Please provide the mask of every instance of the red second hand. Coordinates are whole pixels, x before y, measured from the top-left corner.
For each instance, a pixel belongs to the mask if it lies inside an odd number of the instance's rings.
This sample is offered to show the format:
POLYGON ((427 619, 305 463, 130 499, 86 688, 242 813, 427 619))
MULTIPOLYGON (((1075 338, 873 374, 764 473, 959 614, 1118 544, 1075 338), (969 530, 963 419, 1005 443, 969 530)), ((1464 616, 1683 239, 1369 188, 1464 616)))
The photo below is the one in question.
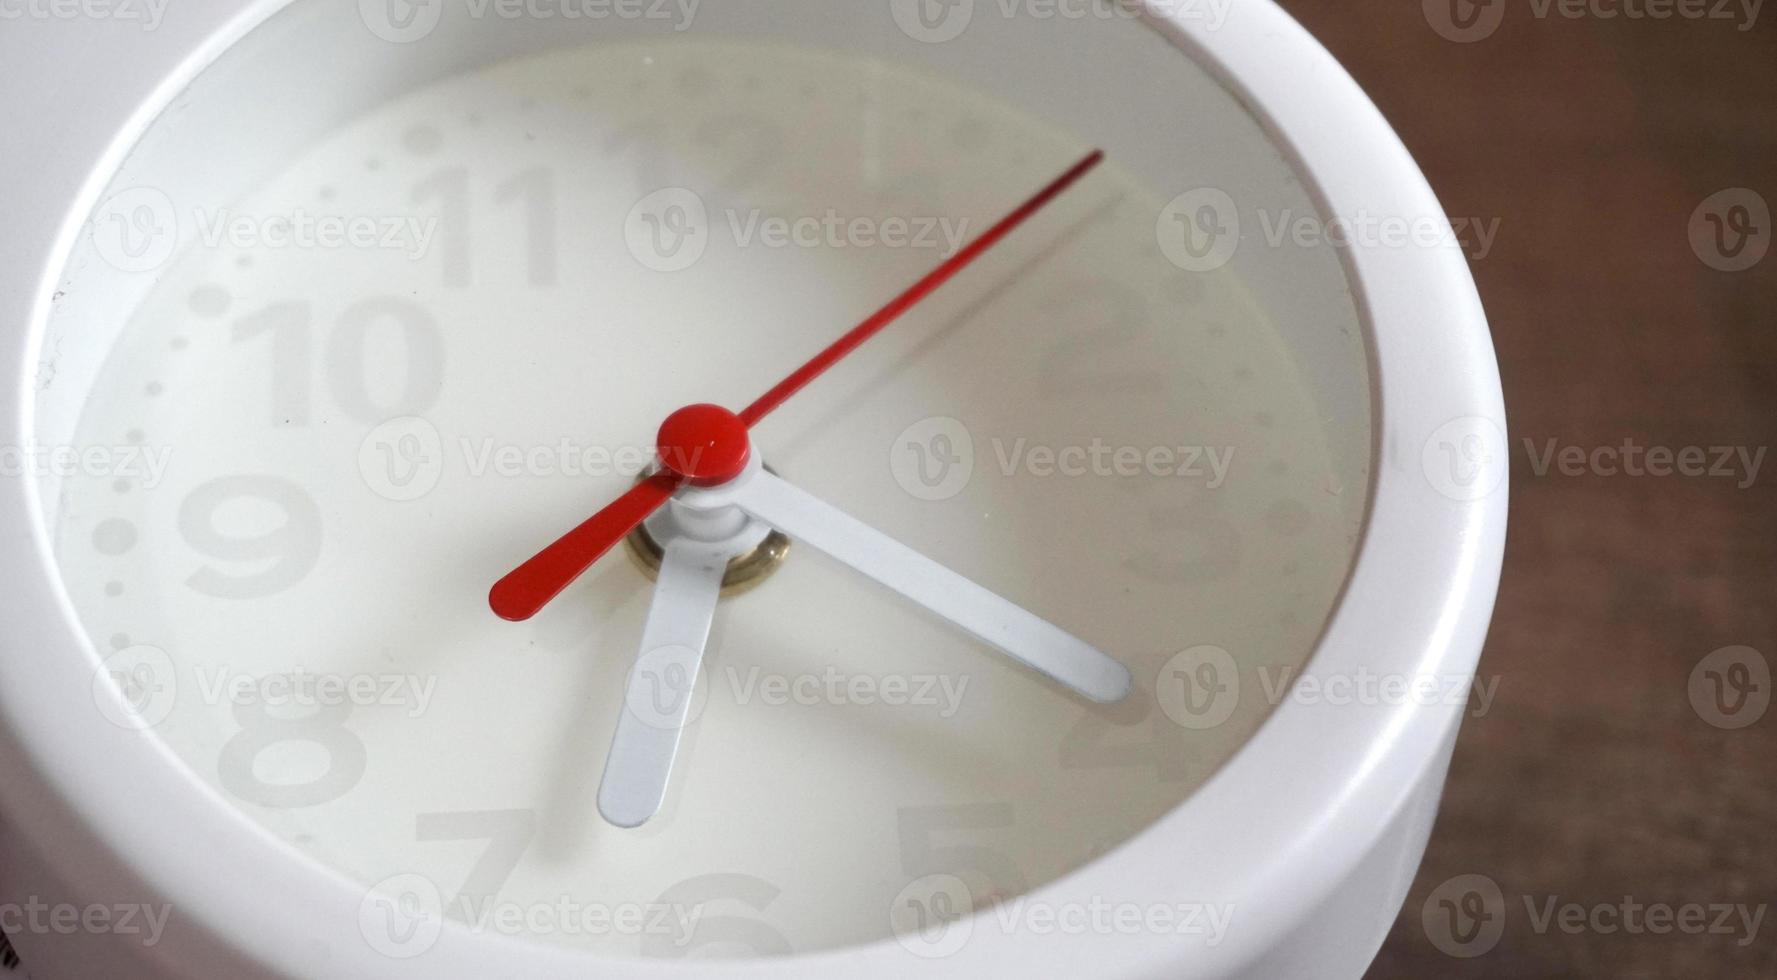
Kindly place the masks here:
POLYGON ((798 369, 739 414, 750 429, 786 400, 943 285, 1101 163, 1104 157, 1103 150, 1096 150, 894 300, 798 369))
MULTIPOLYGON (((500 580, 488 595, 495 614, 510 621, 527 621, 673 496, 687 480, 703 475, 687 471, 682 462, 710 449, 727 448, 734 421, 749 429, 784 402, 963 270, 1101 163, 1104 151, 1095 150, 955 255, 802 366, 736 416, 711 406, 695 406, 674 415, 683 422, 690 414, 694 429, 707 421, 726 438, 699 439, 684 432, 684 426, 669 439, 664 426, 661 442, 662 470, 636 486, 500 580)), ((744 450, 737 458, 745 462, 744 450)))

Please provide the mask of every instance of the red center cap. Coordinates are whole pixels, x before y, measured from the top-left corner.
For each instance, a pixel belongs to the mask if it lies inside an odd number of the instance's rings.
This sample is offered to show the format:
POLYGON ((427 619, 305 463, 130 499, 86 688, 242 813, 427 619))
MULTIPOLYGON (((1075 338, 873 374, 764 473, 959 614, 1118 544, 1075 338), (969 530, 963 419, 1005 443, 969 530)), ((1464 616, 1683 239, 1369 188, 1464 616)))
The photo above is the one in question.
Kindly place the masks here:
POLYGON ((658 433, 657 448, 663 465, 697 487, 709 487, 729 482, 743 473, 751 455, 748 427, 737 414, 715 405, 699 404, 680 409, 667 418, 658 433))

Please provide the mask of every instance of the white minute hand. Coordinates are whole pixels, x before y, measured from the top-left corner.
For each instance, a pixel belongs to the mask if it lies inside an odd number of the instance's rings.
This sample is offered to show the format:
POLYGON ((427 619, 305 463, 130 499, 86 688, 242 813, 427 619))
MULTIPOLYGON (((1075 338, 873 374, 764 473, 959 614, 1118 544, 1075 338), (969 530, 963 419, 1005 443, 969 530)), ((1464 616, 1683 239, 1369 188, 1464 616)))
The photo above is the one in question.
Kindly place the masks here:
POLYGON ((1003 652, 1097 702, 1120 702, 1130 691, 1131 675, 1121 663, 1072 635, 762 469, 739 483, 730 499, 744 511, 794 539, 828 555, 901 594, 1003 652))

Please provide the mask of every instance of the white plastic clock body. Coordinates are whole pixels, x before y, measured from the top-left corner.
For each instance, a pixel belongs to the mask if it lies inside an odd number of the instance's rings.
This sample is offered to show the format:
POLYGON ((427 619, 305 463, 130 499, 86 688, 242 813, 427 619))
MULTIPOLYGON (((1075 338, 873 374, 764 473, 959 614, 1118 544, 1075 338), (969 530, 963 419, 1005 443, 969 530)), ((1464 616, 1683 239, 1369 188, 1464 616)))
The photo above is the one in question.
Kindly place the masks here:
POLYGON ((35 11, 0 28, 0 188, 9 230, 0 240, 0 644, 0 919, 35 979, 254 977, 900 978, 1074 976, 1131 980, 1361 976, 1398 912, 1429 834, 1494 599, 1506 520, 1504 408, 1482 309, 1439 206, 1398 139, 1332 59, 1272 3, 1122 5, 800 0, 531 4, 298 0, 35 11), (676 471, 655 431, 685 406, 742 405, 936 269, 952 271, 750 429, 744 478, 682 487, 627 543, 514 617, 494 581, 609 502, 676 471), (671 539, 710 514, 733 516, 744 556, 671 539))

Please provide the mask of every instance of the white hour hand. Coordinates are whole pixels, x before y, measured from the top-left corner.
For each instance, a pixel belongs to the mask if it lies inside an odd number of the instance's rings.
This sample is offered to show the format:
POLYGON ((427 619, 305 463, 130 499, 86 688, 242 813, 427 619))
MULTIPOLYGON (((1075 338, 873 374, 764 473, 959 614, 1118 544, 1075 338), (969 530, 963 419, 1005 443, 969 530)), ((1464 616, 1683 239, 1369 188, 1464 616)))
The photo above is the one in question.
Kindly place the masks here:
POLYGON ((599 812, 611 823, 622 828, 636 828, 654 816, 662 805, 683 728, 689 716, 695 686, 728 560, 727 555, 708 545, 681 538, 666 544, 638 658, 627 685, 624 704, 609 752, 598 799, 599 812))
POLYGON ((899 593, 1005 653, 1095 701, 1106 703, 1121 701, 1130 691, 1131 675, 1122 664, 1092 646, 773 475, 760 470, 739 485, 732 501, 746 512, 795 539, 838 560, 899 593))

